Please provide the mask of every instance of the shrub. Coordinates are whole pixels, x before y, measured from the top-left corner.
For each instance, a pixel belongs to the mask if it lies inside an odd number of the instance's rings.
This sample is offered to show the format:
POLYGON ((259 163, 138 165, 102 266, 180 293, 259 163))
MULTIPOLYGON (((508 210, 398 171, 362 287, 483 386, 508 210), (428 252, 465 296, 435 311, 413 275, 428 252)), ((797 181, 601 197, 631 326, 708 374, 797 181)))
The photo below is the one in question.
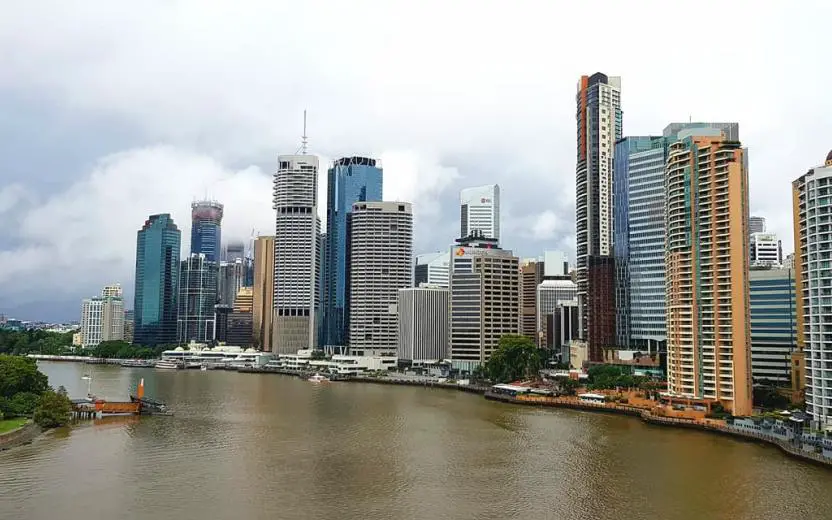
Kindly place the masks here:
POLYGON ((66 394, 62 386, 57 392, 48 389, 41 397, 40 401, 34 412, 34 421, 44 429, 57 427, 66 425, 69 421, 72 408, 71 403, 66 394))

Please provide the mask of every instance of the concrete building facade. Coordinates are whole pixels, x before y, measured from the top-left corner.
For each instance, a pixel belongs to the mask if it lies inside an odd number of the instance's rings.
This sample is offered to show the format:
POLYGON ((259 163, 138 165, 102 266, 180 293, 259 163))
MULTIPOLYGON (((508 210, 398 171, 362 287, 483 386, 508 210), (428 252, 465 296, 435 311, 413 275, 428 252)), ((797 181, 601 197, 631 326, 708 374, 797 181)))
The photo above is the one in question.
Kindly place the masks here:
POLYGON ((319 275, 320 263, 319 238, 321 226, 317 211, 317 189, 318 157, 311 155, 280 155, 278 159, 278 169, 274 176, 273 206, 276 212, 274 266, 274 315, 272 351, 278 353, 292 353, 317 346, 318 315, 320 298, 319 275))
POLYGON ((119 284, 104 287, 100 296, 83 300, 80 324, 80 330, 81 346, 86 347, 94 347, 104 341, 124 340, 125 326, 124 315, 125 317, 122 290, 119 284))
POLYGON ((450 307, 451 325, 449 342, 450 358, 456 368, 466 371, 471 371, 486 362, 497 347, 501 337, 508 334, 520 334, 521 327, 520 310, 520 277, 519 260, 511 251, 500 249, 495 240, 486 238, 476 235, 457 240, 458 244, 451 249, 450 295, 450 307))
POLYGON ((348 283, 350 290, 347 305, 349 309, 349 348, 352 355, 365 356, 388 355, 395 356, 398 344, 398 330, 397 307, 400 289, 412 287, 413 273, 413 216, 410 202, 361 202, 354 205, 348 220, 348 250, 349 256, 348 283))
POLYGON ((431 362, 440 361, 447 358, 449 324, 449 289, 440 286, 423 284, 423 286, 400 289, 398 303, 398 358, 406 362, 431 362))
POLYGON ((450 256, 448 252, 437 252, 417 255, 414 270, 414 288, 424 284, 435 285, 447 288, 449 283, 450 256))

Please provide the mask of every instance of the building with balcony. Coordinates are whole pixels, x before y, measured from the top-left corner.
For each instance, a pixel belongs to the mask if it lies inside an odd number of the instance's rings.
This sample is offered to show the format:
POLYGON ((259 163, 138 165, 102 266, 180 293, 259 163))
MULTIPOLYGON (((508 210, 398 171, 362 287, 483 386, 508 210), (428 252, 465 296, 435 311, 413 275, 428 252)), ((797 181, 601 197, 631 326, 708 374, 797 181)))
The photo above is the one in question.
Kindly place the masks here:
POLYGON ((811 169, 792 183, 793 193, 795 244, 794 262, 795 266, 795 283, 798 291, 797 306, 798 331, 797 336, 798 349, 792 357, 793 385, 800 385, 803 373, 800 365, 805 358, 805 395, 806 411, 817 425, 832 426, 832 151, 826 157, 825 164, 811 169))
POLYGON ((702 129, 682 130, 669 145, 666 169, 666 238, 665 263, 668 388, 671 395, 699 401, 708 406, 718 402, 734 415, 749 415, 752 410, 749 288, 748 227, 748 185, 747 154, 738 141, 728 140, 719 129, 702 129))

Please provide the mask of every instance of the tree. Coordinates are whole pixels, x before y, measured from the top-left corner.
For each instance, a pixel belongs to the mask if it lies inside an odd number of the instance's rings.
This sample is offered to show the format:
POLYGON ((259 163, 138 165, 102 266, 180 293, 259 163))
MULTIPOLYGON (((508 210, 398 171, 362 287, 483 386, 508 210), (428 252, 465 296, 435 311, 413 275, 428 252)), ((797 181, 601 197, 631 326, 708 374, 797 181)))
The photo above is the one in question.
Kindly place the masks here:
POLYGON ((39 403, 34 412, 33 420, 44 429, 64 426, 69 422, 72 409, 72 405, 66 394, 66 390, 61 386, 57 392, 50 389, 43 393, 39 403))
POLYGON ((48 378, 37 369, 36 363, 33 359, 16 356, 0 355, 0 397, 11 399, 17 394, 21 392, 26 392, 39 395, 45 391, 48 387, 48 378))
POLYGON ((753 387, 753 402, 755 406, 759 406, 765 410, 784 409, 788 409, 791 404, 790 400, 785 396, 781 394, 773 382, 765 382, 768 383, 753 387))
POLYGON ((538 378, 545 356, 528 337, 517 335, 506 335, 500 338, 498 348, 494 351, 484 367, 484 373, 491 380, 499 383, 503 383, 521 379, 538 378))

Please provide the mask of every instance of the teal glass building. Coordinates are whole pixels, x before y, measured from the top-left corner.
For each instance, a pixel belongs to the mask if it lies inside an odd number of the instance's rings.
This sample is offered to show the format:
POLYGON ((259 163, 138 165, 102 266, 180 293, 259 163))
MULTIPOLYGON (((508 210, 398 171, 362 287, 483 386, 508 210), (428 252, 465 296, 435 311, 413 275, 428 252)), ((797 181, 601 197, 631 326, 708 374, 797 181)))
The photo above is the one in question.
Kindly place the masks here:
POLYGON ((177 306, 178 300, 181 234, 169 213, 150 215, 137 235, 134 310, 134 343, 147 346, 177 343, 177 306))

